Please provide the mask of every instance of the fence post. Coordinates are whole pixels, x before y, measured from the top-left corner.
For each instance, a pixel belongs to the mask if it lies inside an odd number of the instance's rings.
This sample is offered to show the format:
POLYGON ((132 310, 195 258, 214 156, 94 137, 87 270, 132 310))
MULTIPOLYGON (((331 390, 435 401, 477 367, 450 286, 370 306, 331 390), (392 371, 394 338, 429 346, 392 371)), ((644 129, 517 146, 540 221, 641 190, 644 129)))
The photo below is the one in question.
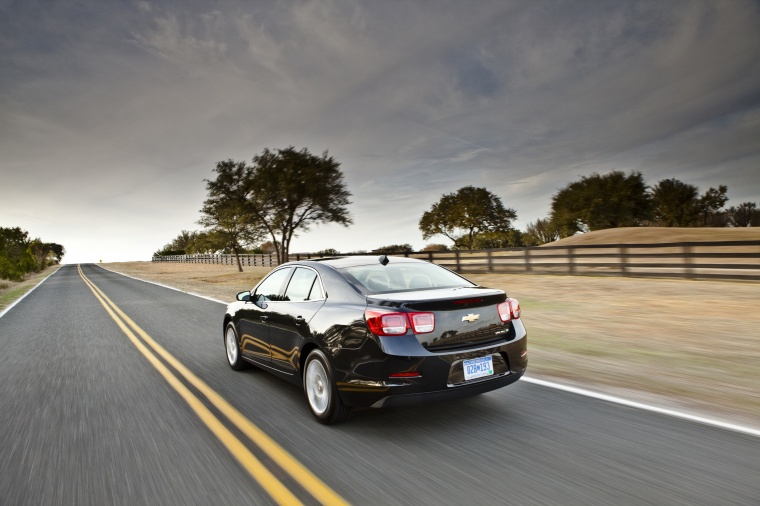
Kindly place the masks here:
POLYGON ((527 246, 524 250, 524 257, 525 267, 526 273, 530 273, 532 268, 530 258, 530 253, 531 249, 527 246))
POLYGON ((621 245, 620 250, 620 271, 623 276, 628 275, 628 249, 625 245, 621 245))
POLYGON ((459 272, 461 271, 460 256, 460 252, 459 250, 455 250, 456 267, 456 271, 459 272))
POLYGON ((575 273, 574 257, 575 253, 575 248, 571 246, 569 247, 568 248, 568 270, 570 275, 574 275, 575 273))
POLYGON ((492 273, 494 270, 493 265, 492 250, 488 248, 487 253, 487 268, 489 273, 492 273))
POLYGON ((692 266, 692 246, 689 244, 684 244, 683 248, 684 262, 684 276, 687 278, 694 278, 694 272, 692 266))

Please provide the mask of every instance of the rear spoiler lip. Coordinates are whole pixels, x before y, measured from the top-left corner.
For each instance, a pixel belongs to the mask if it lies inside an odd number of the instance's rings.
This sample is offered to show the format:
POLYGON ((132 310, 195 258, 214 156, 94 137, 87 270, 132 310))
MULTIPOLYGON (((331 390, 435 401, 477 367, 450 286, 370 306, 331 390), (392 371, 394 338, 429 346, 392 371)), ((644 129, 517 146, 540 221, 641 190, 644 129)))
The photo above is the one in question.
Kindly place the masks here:
MULTIPOLYGON (((493 298, 495 303, 503 302, 507 297, 505 292, 501 290, 481 287, 464 287, 461 289, 454 289, 458 291, 453 293, 451 288, 442 289, 429 289, 375 294, 367 296, 367 304, 373 306, 392 307, 396 308, 412 306, 437 302, 453 302, 458 300, 481 299, 489 299, 493 298)), ((461 308, 471 307, 473 304, 463 304, 461 308)))

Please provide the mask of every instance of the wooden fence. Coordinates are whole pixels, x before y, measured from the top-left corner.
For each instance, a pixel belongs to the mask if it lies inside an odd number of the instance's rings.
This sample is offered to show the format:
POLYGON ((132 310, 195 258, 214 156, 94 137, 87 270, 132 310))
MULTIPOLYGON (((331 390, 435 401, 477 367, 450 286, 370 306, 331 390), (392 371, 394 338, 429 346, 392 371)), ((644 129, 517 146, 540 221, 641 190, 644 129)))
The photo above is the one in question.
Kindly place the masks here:
MULTIPOLYGON (((152 262, 185 263, 232 265, 238 265, 234 254, 194 254, 192 255, 175 255, 153 256, 152 262)), ((241 254, 240 258, 242 266, 274 267, 278 265, 277 258, 274 254, 241 254)))
MULTIPOLYGON (((578 275, 605 275, 643 277, 678 277, 682 278, 760 280, 760 241, 723 241, 719 242, 692 242, 645 244, 620 244, 557 246, 479 250, 463 250, 440 252, 416 252, 402 254, 408 257, 424 259, 461 273, 522 273, 578 275)), ((179 255, 152 258, 156 262, 178 262, 235 264, 235 255, 179 255)), ((241 255, 241 262, 247 266, 273 267, 277 265, 276 257, 269 255, 241 255)), ((289 260, 303 260, 319 257, 311 254, 292 254, 289 260)))

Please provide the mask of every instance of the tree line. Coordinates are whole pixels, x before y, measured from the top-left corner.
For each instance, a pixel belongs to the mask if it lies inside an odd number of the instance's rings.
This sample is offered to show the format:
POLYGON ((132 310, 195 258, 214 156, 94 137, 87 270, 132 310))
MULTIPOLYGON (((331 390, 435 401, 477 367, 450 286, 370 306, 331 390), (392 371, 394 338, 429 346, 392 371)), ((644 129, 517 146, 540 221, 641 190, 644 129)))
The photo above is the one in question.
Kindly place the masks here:
POLYGON ((454 249, 481 249, 532 246, 537 246, 579 233, 619 227, 739 227, 760 226, 760 212, 756 203, 746 202, 724 209, 727 200, 727 186, 711 187, 702 195, 694 185, 675 179, 664 179, 649 187, 640 172, 623 173, 619 170, 604 174, 593 174, 567 184, 553 195, 551 211, 548 217, 529 223, 524 231, 514 229, 511 224, 517 215, 514 209, 505 207, 500 198, 484 188, 464 187, 454 193, 443 195, 418 222, 424 240, 437 235, 443 235, 452 241, 454 249))
POLYGON ((640 172, 624 173, 618 170, 605 174, 595 173, 568 184, 553 194, 551 212, 548 217, 529 224, 526 230, 529 243, 542 244, 583 232, 622 227, 739 227, 760 226, 760 212, 756 203, 748 202, 726 208, 728 187, 724 185, 709 189, 701 194, 696 186, 673 178, 661 180, 649 187, 640 172))
POLYGON ((0 226, 0 278, 15 281, 22 281, 27 274, 41 271, 51 265, 59 263, 65 254, 65 249, 62 245, 54 243, 46 243, 38 238, 31 239, 28 232, 23 230, 19 227, 6 228, 0 226))
MULTIPOLYGON (((437 236, 447 237, 451 244, 429 244, 424 250, 479 249, 536 246, 578 233, 609 228, 644 226, 680 227, 737 227, 760 226, 760 211, 755 203, 747 202, 727 208, 727 187, 723 185, 700 194, 696 186, 674 179, 664 179, 651 186, 647 185, 641 173, 614 171, 606 174, 593 174, 567 184, 553 195, 550 216, 529 223, 523 232, 511 226, 518 213, 504 204, 499 196, 484 188, 468 186, 444 195, 421 216, 418 226, 424 240, 437 236)), ((198 223, 206 228, 201 231, 184 231, 153 255, 216 253, 235 254, 241 271, 240 253, 274 253, 280 263, 287 261, 291 242, 297 234, 307 232, 314 224, 337 223, 347 227, 353 223, 348 210, 351 194, 347 189, 339 163, 325 151, 321 156, 312 155, 306 148, 297 151, 293 146, 276 150, 266 149, 249 162, 229 160, 219 161, 214 169, 217 177, 205 180, 207 193, 198 223)), ((373 252, 400 253, 413 251, 408 243, 377 247, 373 252)), ((333 255, 340 253, 331 248, 316 254, 333 255)))

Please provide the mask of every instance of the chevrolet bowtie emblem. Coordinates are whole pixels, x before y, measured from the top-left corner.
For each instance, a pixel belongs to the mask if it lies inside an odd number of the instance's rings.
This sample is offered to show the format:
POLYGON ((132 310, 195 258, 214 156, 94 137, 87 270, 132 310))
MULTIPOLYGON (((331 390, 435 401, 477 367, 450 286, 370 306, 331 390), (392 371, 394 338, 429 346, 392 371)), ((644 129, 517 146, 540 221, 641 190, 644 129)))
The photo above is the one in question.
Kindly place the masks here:
POLYGON ((480 315, 478 314, 469 314, 467 315, 462 317, 462 321, 472 322, 479 319, 480 315))

